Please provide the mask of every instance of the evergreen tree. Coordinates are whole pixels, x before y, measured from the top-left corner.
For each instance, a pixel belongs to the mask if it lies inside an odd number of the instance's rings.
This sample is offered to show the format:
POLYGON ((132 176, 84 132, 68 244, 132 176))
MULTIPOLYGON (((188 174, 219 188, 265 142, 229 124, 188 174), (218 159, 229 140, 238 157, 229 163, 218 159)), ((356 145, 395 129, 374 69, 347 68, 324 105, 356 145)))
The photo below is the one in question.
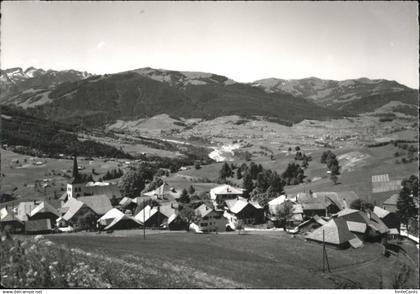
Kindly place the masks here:
POLYGON ((219 178, 224 180, 225 179, 232 176, 232 171, 228 163, 225 162, 222 167, 219 173, 219 178))
POLYGON ((190 202, 190 198, 186 189, 184 188, 181 193, 180 197, 178 199, 179 202, 185 204, 189 203, 190 202))
POLYGON ((189 190, 188 191, 190 195, 193 195, 195 193, 195 189, 193 185, 190 185, 189 190))
POLYGON ((136 169, 138 170, 131 170, 127 173, 126 173, 122 179, 122 183, 120 188, 122 196, 125 197, 134 198, 140 196, 141 191, 144 189, 145 185, 144 181, 143 176, 140 169, 136 169))
POLYGON ((404 186, 400 192, 399 197, 397 203, 397 213, 400 218, 402 223, 406 225, 408 224, 410 219, 416 217, 418 212, 415 206, 415 204, 412 197, 410 189, 404 186))
POLYGON ((246 197, 249 197, 249 195, 254 188, 254 185, 252 180, 252 176, 248 173, 247 172, 243 178, 243 189, 245 190, 243 195, 246 197))
POLYGON ((242 173, 240 168, 238 168, 237 171, 236 175, 237 173, 237 179, 240 179, 238 180, 242 179, 242 173))

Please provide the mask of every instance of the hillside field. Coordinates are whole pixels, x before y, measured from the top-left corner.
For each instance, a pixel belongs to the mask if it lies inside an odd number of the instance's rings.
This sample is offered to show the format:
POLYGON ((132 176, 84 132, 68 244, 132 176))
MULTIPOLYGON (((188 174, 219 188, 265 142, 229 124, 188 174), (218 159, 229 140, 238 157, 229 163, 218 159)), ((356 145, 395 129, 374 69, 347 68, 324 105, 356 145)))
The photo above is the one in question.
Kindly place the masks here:
MULTIPOLYGON (((153 273, 165 272, 165 279, 156 284, 149 284, 150 288, 161 288, 171 284, 181 270, 186 276, 191 275, 191 284, 186 287, 197 288, 199 284, 193 280, 204 282, 213 281, 213 285, 207 284, 208 288, 331 288, 349 287, 380 288, 381 279, 383 288, 390 288, 402 264, 406 264, 411 268, 407 287, 418 287, 418 282, 415 261, 401 254, 387 258, 382 255, 383 248, 378 244, 366 243, 364 248, 341 250, 326 246, 331 269, 331 273, 322 273, 322 246, 317 243, 307 242, 299 238, 293 238, 285 232, 248 232, 242 233, 196 234, 184 232, 148 232, 145 240, 142 236, 142 231, 130 230, 125 236, 99 235, 95 233, 80 233, 65 235, 49 235, 48 239, 71 248, 78 248, 91 253, 141 265, 153 273)), ((410 254, 417 254, 414 245, 404 240, 401 246, 410 254)), ((138 279, 142 279, 141 272, 138 279)))

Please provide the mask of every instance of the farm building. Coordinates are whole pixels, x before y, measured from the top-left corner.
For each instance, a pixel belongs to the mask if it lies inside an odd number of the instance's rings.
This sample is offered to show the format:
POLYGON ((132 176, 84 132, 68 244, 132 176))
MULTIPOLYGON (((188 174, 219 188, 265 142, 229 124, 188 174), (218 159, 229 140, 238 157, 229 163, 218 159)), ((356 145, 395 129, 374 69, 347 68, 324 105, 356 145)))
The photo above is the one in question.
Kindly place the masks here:
POLYGON ((150 205, 146 205, 139 213, 138 212, 134 218, 139 221, 147 227, 159 227, 169 218, 161 212, 160 211, 160 206, 152 207, 150 205))
POLYGON ((278 209, 280 209, 280 205, 287 199, 287 196, 286 195, 282 195, 276 198, 275 198, 268 202, 268 210, 269 214, 274 215, 277 213, 278 209))
POLYGON ((345 209, 332 216, 336 218, 341 218, 347 222, 348 227, 350 231, 357 234, 361 238, 365 240, 378 238, 387 233, 389 230, 386 226, 380 219, 377 215, 370 211, 366 212, 361 211, 352 209, 345 209))
POLYGON ((390 212, 377 206, 375 206, 373 211, 383 222, 389 229, 395 229, 399 232, 401 224, 401 223, 400 219, 396 213, 392 212, 390 212))
POLYGON ((46 219, 30 220, 25 222, 25 232, 28 234, 33 234, 48 233, 52 231, 52 227, 50 219, 46 219))
POLYGON ((218 186, 210 190, 210 199, 214 202, 215 206, 221 205, 223 204, 225 200, 231 200, 243 195, 243 189, 233 187, 229 185, 225 184, 225 185, 218 186))
POLYGON ((30 212, 29 218, 30 220, 49 219, 51 224, 55 224, 56 220, 60 217, 60 213, 53 206, 47 202, 43 201, 30 212))
POLYGON ((112 230, 127 229, 138 228, 143 225, 142 224, 141 222, 132 217, 125 214, 119 210, 115 208, 114 208, 110 210, 100 218, 97 221, 99 227, 104 230, 112 230))
POLYGON ((334 245, 340 248, 347 248, 350 246, 357 248, 363 245, 360 239, 357 238, 348 228, 345 220, 338 218, 333 218, 323 225, 305 236, 306 239, 311 240, 318 242, 324 242, 327 244, 334 245))
POLYGON ((224 216, 228 219, 229 222, 234 223, 240 219, 244 224, 260 224, 264 222, 264 211, 262 207, 258 203, 250 201, 241 197, 237 199, 226 200, 225 203, 226 204, 224 216))
POLYGON ((191 227, 195 230, 199 232, 209 232, 226 231, 226 227, 227 221, 223 217, 222 213, 212 209, 205 204, 202 204, 194 210, 195 218, 191 227))
POLYGON ((29 218, 31 211, 41 202, 35 201, 30 201, 26 202, 20 202, 17 207, 12 209, 15 213, 16 217, 23 222, 29 220, 29 218))

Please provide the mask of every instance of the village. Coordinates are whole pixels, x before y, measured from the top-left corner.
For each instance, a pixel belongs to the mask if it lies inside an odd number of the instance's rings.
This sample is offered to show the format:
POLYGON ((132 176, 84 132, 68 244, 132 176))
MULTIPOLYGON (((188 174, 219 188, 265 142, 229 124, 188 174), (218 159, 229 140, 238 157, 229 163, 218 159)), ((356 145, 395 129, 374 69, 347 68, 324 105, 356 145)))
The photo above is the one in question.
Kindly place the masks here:
MULTIPOLYGON (((74 156, 72 178, 67 184, 67 189, 59 199, 59 205, 54 206, 47 200, 22 201, 15 206, 6 206, 1 209, 1 229, 13 233, 37 234, 68 233, 83 231, 93 231, 110 234, 118 230, 153 230, 186 231, 193 233, 210 233, 258 231, 282 231, 295 236, 299 236, 304 240, 327 244, 341 249, 350 247, 357 248, 363 247, 364 242, 378 242, 382 244, 408 236, 418 244, 418 237, 408 235, 397 214, 398 194, 393 195, 380 206, 364 205, 358 195, 352 191, 330 192, 300 192, 295 195, 282 195, 270 200, 264 208, 256 201, 246 197, 244 189, 226 184, 219 185, 211 189, 206 194, 205 201, 196 196, 194 201, 186 191, 168 184, 163 179, 155 189, 145 192, 134 198, 122 197, 117 184, 111 181, 95 182, 81 175, 76 157, 74 156), (192 202, 193 211, 185 213, 182 208, 182 203, 192 202)), ((383 180, 379 177, 372 180, 376 182, 383 180)), ((418 210, 418 201, 414 202, 418 210)))

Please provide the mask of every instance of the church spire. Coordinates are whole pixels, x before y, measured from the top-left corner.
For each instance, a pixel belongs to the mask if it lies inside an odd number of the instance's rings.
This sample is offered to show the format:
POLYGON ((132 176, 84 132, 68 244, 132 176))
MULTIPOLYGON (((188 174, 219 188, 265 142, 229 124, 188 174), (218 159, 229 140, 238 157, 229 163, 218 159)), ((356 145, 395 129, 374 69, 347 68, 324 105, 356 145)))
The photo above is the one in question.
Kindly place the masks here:
POLYGON ((76 156, 74 156, 73 167, 73 178, 75 179, 79 177, 78 168, 77 160, 76 156))

